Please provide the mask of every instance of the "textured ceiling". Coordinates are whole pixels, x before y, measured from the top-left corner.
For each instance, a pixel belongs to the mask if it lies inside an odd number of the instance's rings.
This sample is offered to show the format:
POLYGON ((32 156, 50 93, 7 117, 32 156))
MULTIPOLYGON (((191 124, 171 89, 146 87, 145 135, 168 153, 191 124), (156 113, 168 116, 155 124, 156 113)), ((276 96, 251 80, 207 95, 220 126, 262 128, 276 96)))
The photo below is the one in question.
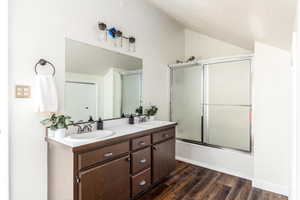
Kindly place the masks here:
POLYGON ((296 6, 297 0, 147 0, 183 25, 187 28, 230 43, 249 49, 253 49, 254 41, 256 40, 285 49, 290 49, 291 44, 292 32, 294 25, 294 20, 296 12, 296 6))

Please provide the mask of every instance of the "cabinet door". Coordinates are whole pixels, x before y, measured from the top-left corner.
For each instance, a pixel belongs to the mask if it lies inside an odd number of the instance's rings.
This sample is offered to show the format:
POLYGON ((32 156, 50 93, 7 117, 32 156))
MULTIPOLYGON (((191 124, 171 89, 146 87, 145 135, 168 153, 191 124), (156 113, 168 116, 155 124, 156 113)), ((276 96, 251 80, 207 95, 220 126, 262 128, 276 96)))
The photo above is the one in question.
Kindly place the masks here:
POLYGON ((162 143, 154 145, 153 148, 153 183, 157 182, 163 178, 167 177, 175 168, 176 163, 175 158, 175 139, 171 139, 162 143))
POLYGON ((85 171, 80 174, 79 195, 79 200, 128 200, 130 197, 130 166, 129 157, 127 156, 107 163, 98 167, 85 171))

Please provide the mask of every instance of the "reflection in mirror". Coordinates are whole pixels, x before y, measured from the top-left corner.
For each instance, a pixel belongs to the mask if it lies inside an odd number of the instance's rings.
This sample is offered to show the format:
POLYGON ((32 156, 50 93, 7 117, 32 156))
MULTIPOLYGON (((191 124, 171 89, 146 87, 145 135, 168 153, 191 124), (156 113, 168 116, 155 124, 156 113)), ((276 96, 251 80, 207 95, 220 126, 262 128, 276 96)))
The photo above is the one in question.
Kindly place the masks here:
POLYGON ((126 115, 134 113, 136 109, 141 105, 142 93, 142 60, 134 57, 118 53, 80 42, 68 39, 66 39, 66 58, 65 91, 65 113, 70 116, 76 122, 82 121, 84 122, 89 120, 90 116, 95 120, 96 120, 100 117, 104 119, 121 118, 122 114, 126 115))

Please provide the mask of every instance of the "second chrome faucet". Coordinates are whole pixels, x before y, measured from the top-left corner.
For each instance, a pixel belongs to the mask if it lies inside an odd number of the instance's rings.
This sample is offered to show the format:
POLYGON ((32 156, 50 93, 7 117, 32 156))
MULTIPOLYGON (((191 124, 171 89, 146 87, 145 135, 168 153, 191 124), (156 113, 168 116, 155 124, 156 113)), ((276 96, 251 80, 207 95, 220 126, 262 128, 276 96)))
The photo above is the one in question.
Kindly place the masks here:
POLYGON ((88 132, 92 132, 93 128, 91 124, 87 124, 83 126, 81 126, 78 124, 74 125, 74 126, 78 127, 77 132, 77 134, 88 133, 88 132))

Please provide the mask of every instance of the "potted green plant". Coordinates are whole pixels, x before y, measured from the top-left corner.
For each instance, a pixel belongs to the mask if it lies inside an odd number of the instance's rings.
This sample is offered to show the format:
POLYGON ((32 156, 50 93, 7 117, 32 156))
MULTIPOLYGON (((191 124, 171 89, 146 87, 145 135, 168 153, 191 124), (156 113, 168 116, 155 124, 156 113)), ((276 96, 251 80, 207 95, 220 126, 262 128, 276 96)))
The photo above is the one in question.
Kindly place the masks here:
POLYGON ((67 130, 69 125, 73 124, 73 121, 71 121, 71 117, 69 116, 61 115, 51 114, 50 118, 45 119, 41 121, 41 124, 49 128, 50 130, 54 132, 54 137, 58 138, 62 138, 65 137, 66 133, 66 129, 67 130))
POLYGON ((138 116, 142 116, 143 114, 143 106, 139 106, 135 111, 138 116))
POLYGON ((155 115, 156 115, 158 111, 158 107, 154 105, 152 105, 148 108, 146 108, 144 112, 147 117, 148 115, 149 120, 151 121, 155 120, 155 115))

